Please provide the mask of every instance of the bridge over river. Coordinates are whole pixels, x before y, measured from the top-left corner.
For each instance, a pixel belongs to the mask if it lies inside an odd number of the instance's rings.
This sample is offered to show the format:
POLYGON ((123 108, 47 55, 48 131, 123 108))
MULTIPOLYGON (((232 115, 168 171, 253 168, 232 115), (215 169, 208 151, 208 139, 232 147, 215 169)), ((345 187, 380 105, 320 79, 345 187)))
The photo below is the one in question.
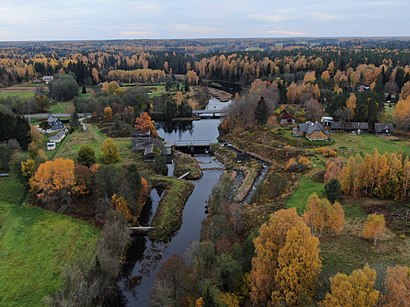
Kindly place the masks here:
POLYGON ((168 142, 174 148, 183 152, 192 154, 199 153, 209 152, 212 143, 211 140, 177 140, 172 142, 168 142))

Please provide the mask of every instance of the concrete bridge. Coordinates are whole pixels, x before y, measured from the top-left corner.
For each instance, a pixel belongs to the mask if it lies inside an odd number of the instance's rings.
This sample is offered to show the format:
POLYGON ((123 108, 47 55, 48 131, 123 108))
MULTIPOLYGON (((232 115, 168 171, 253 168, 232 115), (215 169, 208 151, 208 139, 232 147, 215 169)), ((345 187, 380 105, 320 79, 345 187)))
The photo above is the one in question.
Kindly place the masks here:
POLYGON ((171 142, 171 144, 174 148, 183 152, 191 154, 208 152, 212 143, 211 140, 179 140, 177 141, 171 142))

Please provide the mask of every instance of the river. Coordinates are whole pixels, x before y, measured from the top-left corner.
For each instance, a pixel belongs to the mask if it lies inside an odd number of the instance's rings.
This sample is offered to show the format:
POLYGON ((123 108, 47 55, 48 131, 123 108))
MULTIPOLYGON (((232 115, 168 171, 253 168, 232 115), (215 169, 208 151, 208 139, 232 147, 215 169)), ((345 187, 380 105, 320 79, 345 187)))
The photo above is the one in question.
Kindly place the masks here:
MULTIPOLYGON (((202 222, 206 216, 205 207, 213 188, 218 182, 223 171, 214 168, 220 168, 224 166, 211 155, 196 155, 195 159, 199 162, 202 168, 211 169, 203 172, 203 177, 198 180, 194 181, 195 188, 184 207, 182 226, 168 243, 160 243, 152 241, 145 235, 134 235, 132 244, 128 251, 126 260, 123 267, 123 272, 118 284, 128 306, 150 306, 150 299, 156 275, 163 264, 174 254, 183 255, 194 242, 199 241, 202 222)), ((221 119, 208 119, 189 122, 160 123, 157 127, 158 134, 168 142, 187 140, 209 140, 215 144, 219 135, 218 126, 221 119)), ((152 189, 150 196, 150 200, 144 208, 139 221, 143 225, 149 225, 152 220, 163 192, 152 189)), ((211 98, 209 108, 221 108, 229 103, 223 103, 211 98)), ((168 176, 172 176, 173 165, 169 165, 168 176)), ((263 171, 257 181, 262 181, 266 172, 263 171)))

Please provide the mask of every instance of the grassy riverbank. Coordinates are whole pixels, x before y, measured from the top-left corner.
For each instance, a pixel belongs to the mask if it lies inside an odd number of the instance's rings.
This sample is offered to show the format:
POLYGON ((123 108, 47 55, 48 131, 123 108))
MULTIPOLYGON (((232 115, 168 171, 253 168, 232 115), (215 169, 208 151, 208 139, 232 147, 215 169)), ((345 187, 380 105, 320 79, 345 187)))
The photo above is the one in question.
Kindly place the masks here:
POLYGON ((203 173, 199 164, 198 161, 189 155, 176 151, 174 151, 173 154, 175 163, 174 174, 177 178, 183 175, 188 172, 190 173, 186 176, 186 179, 193 180, 200 179, 203 175, 203 173))
POLYGON ((152 225, 155 229, 149 234, 150 239, 161 241, 165 241, 169 239, 172 234, 180 228, 182 221, 183 210, 186 202, 194 189, 194 185, 190 182, 183 180, 179 180, 174 178, 158 176, 152 176, 150 179, 155 186, 164 186, 166 190, 159 204, 159 206, 153 220, 152 225))

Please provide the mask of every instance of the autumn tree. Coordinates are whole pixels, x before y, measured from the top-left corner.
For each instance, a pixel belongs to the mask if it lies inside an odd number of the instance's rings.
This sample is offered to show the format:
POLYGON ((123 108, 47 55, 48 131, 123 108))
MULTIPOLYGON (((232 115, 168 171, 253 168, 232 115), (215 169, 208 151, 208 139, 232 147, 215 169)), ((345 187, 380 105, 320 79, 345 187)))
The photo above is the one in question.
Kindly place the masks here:
POLYGON ((345 215, 344 210, 342 206, 339 202, 336 201, 332 206, 332 209, 330 213, 328 223, 329 227, 333 232, 334 233, 338 235, 339 234, 343 231, 345 224, 345 215))
POLYGON ((374 246, 376 246, 377 242, 377 240, 380 236, 382 234, 385 232, 385 220, 383 215, 381 214, 372 214, 368 215, 366 223, 362 234, 364 238, 369 239, 373 239, 374 241, 374 246))
POLYGON ((280 249, 278 257, 278 267, 275 278, 277 286, 272 294, 272 302, 275 306, 280 303, 285 303, 288 305, 302 305, 310 302, 315 292, 316 282, 322 266, 322 263, 319 254, 319 239, 312 235, 309 228, 303 222, 299 222, 293 227, 288 230, 284 246, 280 249))
POLYGON ((355 94, 353 92, 349 97, 346 102, 346 106, 349 111, 350 117, 350 119, 353 119, 355 115, 355 111, 357 106, 357 99, 355 94))
POLYGON ((320 304, 321 307, 346 306, 371 307, 376 306, 379 296, 379 291, 375 290, 374 287, 376 280, 376 271, 372 269, 366 264, 363 269, 354 270, 351 275, 347 276, 347 275, 340 273, 331 278, 331 292, 326 295, 324 300, 320 304))
POLYGON ((278 210, 271 215, 267 223, 263 224, 259 230, 259 236, 254 241, 256 255, 252 260, 252 269, 249 276, 250 288, 250 295, 252 302, 255 306, 265 306, 270 299, 275 286, 275 274, 278 267, 278 258, 280 249, 285 245, 288 230, 298 223, 302 222, 302 218, 297 213, 295 208, 284 210, 278 210))
POLYGON ((96 160, 95 151, 91 146, 87 145, 83 145, 80 149, 77 154, 77 162, 82 165, 89 167, 95 163, 96 163, 96 160))
POLYGON ((26 161, 22 161, 21 164, 21 172, 27 183, 33 176, 34 176, 37 168, 36 161, 32 159, 27 159, 26 161))
POLYGON ((113 113, 112 108, 108 106, 104 108, 104 121, 108 122, 112 122, 113 118, 113 113))
POLYGON ((190 86, 191 85, 197 85, 199 79, 196 72, 193 70, 189 70, 186 75, 187 80, 190 86))
POLYGON ((343 208, 342 208, 341 204, 337 202, 333 205, 325 198, 320 199, 316 193, 313 193, 309 198, 307 203, 306 210, 303 216, 303 218, 306 223, 311 229, 313 234, 319 237, 321 236, 324 230, 330 230, 338 235, 344 228, 345 221, 343 208))
POLYGON ((118 82, 114 81, 110 81, 112 82, 104 82, 102 85, 102 90, 105 95, 113 95, 116 91, 116 90, 120 89, 118 82))
POLYGON ((44 203, 49 204, 53 207, 57 207, 61 210, 67 208, 70 204, 70 192, 75 184, 74 161, 69 159, 55 159, 57 160, 47 162, 40 164, 34 176, 30 180, 31 191, 44 203))
POLYGON ((150 134, 152 137, 156 137, 158 136, 157 132, 155 128, 154 122, 152 120, 150 116, 147 112, 143 112, 140 116, 136 118, 135 123, 135 130, 145 132, 150 132, 150 134))
POLYGON ((402 306, 403 307, 410 307, 410 268, 407 266, 398 266, 392 267, 387 267, 385 282, 386 294, 382 296, 382 300, 383 306, 390 307, 402 306))
POLYGON ((102 143, 102 161, 106 164, 110 164, 118 162, 120 159, 119 149, 118 146, 113 139, 109 138, 102 143))
POLYGON ((115 210, 119 212, 125 217, 127 221, 131 222, 133 221, 133 217, 130 210, 127 200, 123 197, 116 194, 113 194, 111 198, 111 201, 113 206, 115 210))

